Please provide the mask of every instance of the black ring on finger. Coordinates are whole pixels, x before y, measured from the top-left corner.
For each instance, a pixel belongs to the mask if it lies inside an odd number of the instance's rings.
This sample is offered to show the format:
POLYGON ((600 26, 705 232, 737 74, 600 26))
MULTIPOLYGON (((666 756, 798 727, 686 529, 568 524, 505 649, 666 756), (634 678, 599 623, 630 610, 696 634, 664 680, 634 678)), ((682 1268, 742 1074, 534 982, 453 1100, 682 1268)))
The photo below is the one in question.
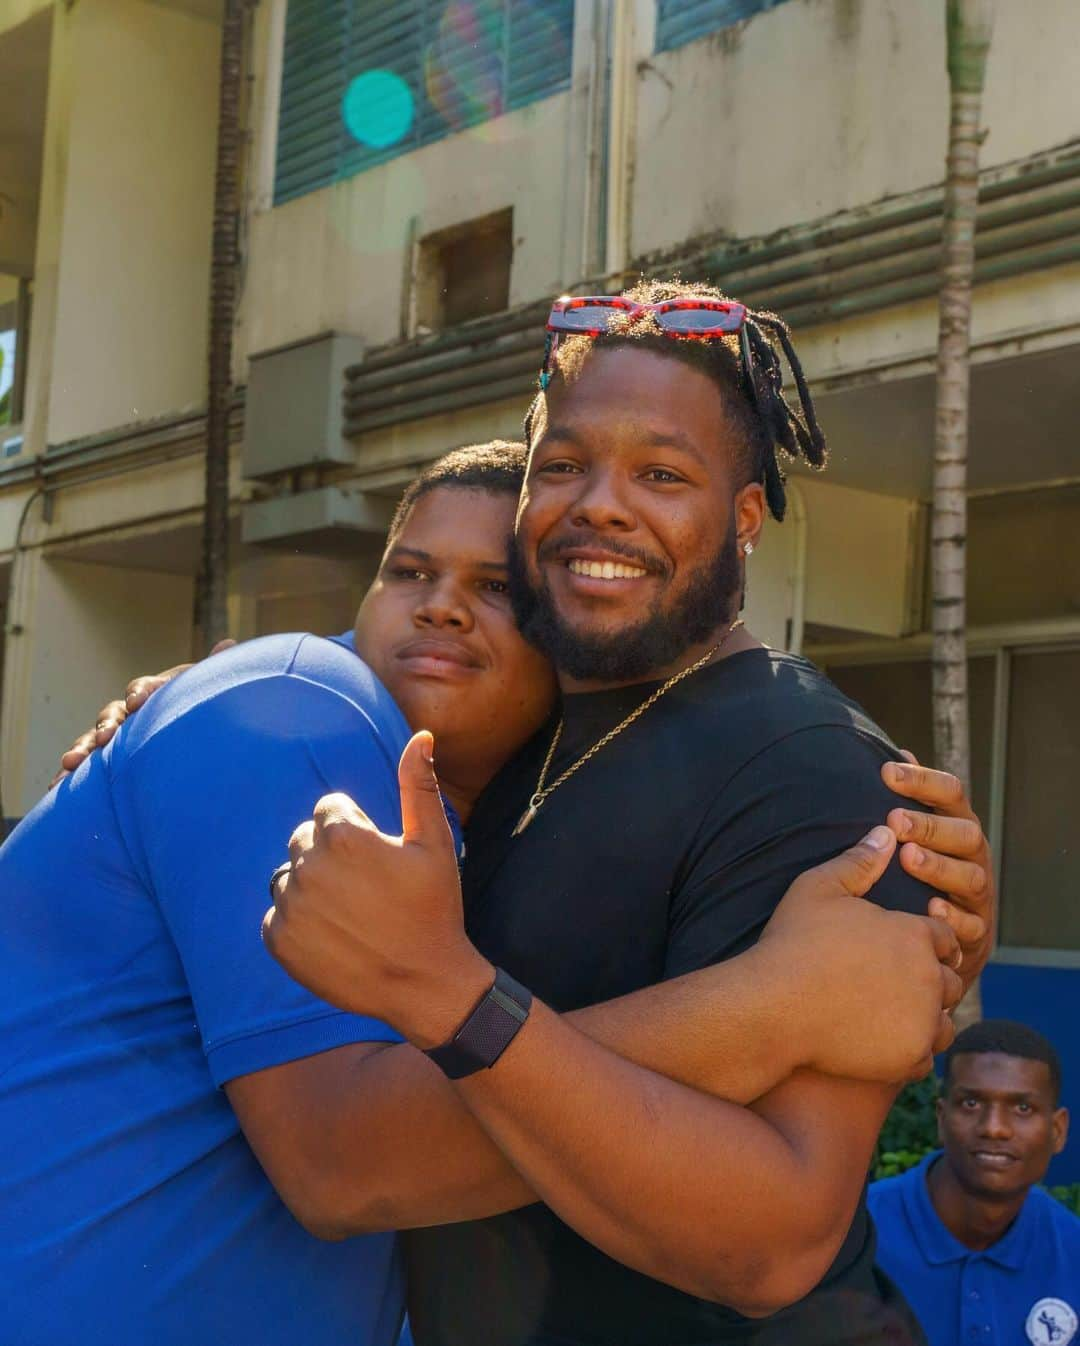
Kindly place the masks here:
POLYGON ((272 902, 276 902, 276 895, 275 890, 278 879, 284 875, 292 872, 292 861, 286 861, 275 869, 270 877, 269 884, 269 894, 272 902))

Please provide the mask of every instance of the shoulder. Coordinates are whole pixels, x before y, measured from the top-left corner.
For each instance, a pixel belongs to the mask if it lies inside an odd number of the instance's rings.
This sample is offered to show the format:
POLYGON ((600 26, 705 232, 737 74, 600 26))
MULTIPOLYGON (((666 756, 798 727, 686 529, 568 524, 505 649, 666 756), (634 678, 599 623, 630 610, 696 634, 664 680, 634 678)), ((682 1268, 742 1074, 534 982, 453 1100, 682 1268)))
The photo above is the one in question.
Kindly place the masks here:
POLYGON ((679 699, 684 713, 691 715, 702 735, 723 740, 725 757, 733 773, 763 753, 799 755, 808 741, 802 736, 813 734, 815 751, 824 743, 834 743, 838 752, 879 762, 896 755, 895 745, 860 707, 844 695, 816 665, 801 657, 763 648, 739 654, 707 671, 698 683, 689 678, 679 699))
POLYGON ((1065 1249, 1076 1258, 1080 1270, 1080 1218, 1049 1192, 1042 1188, 1033 1188, 1028 1197, 1029 1205, 1042 1225, 1053 1230, 1057 1239, 1061 1241, 1065 1249))
POLYGON ((901 1174, 876 1181, 869 1186, 867 1194, 868 1206, 875 1221, 886 1222, 896 1219, 903 1210, 908 1196, 917 1182, 922 1180, 923 1165, 919 1164, 901 1174))
POLYGON ((115 743, 114 766, 134 755, 165 732, 182 726, 186 745, 192 746, 202 737, 214 742, 219 731, 248 737, 270 733, 279 741, 298 738, 310 739, 340 732, 344 723, 365 730, 397 747, 407 739, 407 727, 393 699, 364 662, 342 644, 301 633, 266 637, 250 641, 198 663, 152 697, 145 708, 126 722, 115 743))

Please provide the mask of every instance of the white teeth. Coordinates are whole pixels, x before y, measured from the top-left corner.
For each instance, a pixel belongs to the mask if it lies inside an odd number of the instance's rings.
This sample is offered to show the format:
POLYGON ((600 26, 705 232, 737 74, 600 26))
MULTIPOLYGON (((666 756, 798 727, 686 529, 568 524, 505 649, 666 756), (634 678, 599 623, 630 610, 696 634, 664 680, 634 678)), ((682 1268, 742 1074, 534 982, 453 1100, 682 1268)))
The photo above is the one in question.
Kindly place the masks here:
POLYGON ((568 564, 569 571, 577 575, 597 579, 637 579, 645 576, 648 572, 643 568, 628 564, 607 561, 603 562, 572 559, 568 564))

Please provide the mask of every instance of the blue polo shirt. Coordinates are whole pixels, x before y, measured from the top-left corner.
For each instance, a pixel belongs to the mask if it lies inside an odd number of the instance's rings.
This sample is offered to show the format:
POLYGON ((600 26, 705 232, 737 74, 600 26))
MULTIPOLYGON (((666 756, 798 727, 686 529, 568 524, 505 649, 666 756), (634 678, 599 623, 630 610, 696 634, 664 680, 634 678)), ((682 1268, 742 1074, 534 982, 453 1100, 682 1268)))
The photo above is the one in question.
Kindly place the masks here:
POLYGON ((327 791, 346 790, 386 830, 400 828, 396 766, 409 731, 388 693, 353 652, 312 636, 289 635, 251 642, 198 665, 159 693, 112 741, 37 805, 0 850, 0 1340, 13 1346, 241 1346, 391 1346, 401 1321, 402 1289, 394 1239, 388 1235, 325 1244, 307 1234, 283 1205, 246 1142, 221 1086, 233 1078, 350 1043, 398 1040, 388 1027, 325 1005, 289 978, 261 947, 260 931, 270 872, 286 857, 289 835, 327 791))
POLYGON ((920 1320, 932 1346, 1067 1346, 1080 1339, 1080 1221, 1044 1190, 1033 1188, 1014 1223, 998 1242, 982 1252, 970 1250, 953 1237, 935 1212, 927 1186, 927 1171, 940 1154, 934 1153, 904 1174, 871 1185, 868 1204, 878 1231, 878 1264, 897 1283, 920 1320))

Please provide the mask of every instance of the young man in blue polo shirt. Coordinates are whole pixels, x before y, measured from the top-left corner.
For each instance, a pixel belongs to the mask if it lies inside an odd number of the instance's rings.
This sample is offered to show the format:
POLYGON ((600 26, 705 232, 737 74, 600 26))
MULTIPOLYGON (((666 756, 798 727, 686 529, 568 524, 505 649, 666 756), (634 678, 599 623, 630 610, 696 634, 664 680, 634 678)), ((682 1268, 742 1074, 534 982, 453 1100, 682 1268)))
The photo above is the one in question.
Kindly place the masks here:
POLYGON ((870 1206, 879 1234, 878 1264, 896 1281, 915 1310, 933 1346, 1068 1346, 1077 1339, 1080 1322, 1080 1220, 1036 1185, 1044 1178, 1050 1159, 1065 1147, 1068 1113, 1059 1103, 1060 1068, 1056 1051, 1040 1033, 1007 1020, 987 1020, 962 1031, 946 1056, 943 1095, 937 1107, 942 1149, 902 1176, 881 1181, 870 1189, 870 1206))

